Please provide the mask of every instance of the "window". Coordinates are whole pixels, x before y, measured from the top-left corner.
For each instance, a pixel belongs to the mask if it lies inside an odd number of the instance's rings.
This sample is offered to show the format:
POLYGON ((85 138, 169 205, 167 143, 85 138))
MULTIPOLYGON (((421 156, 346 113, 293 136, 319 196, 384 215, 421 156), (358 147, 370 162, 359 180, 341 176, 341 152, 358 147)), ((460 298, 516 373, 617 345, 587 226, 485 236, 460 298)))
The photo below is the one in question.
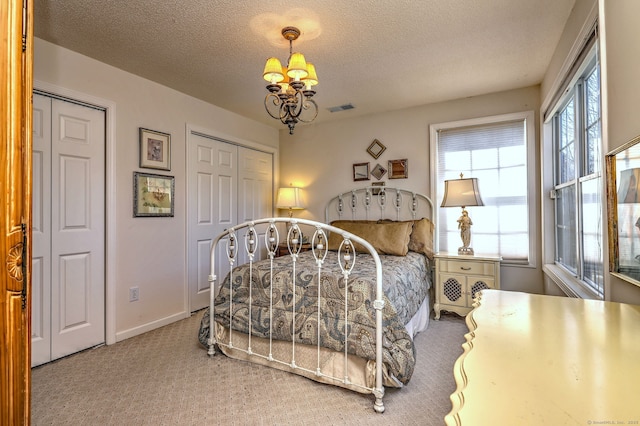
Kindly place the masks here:
MULTIPOLYGON (((437 204, 441 205, 445 180, 460 178, 461 172, 465 178, 477 178, 480 192, 484 206, 467 208, 473 223, 471 246, 477 254, 496 254, 502 256, 504 263, 532 264, 532 211, 529 202, 529 195, 533 187, 527 176, 533 176, 529 159, 533 157, 533 134, 534 118, 533 111, 436 125, 431 128, 432 138, 435 142, 436 152, 432 157, 437 158, 435 190, 437 204)), ((438 247, 440 251, 456 252, 461 243, 457 220, 461 213, 460 208, 438 208, 438 247)))
POLYGON ((557 111, 550 119, 553 137, 554 185, 553 195, 555 202, 555 263, 564 269, 599 297, 603 298, 603 231, 602 202, 601 123, 599 66, 596 57, 595 45, 584 60, 576 73, 574 81, 557 103, 557 111))

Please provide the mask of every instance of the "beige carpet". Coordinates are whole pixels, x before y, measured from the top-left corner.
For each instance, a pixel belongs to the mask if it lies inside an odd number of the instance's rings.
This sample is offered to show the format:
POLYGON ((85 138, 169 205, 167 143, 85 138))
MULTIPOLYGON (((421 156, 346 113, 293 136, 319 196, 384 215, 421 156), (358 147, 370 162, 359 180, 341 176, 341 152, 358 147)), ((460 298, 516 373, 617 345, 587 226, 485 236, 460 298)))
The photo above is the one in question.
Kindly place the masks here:
POLYGON ((448 396, 456 389, 452 373, 454 362, 462 352, 461 346, 467 329, 463 319, 455 315, 443 314, 440 321, 431 320, 428 330, 416 336, 417 365, 410 383, 402 389, 388 389, 384 399, 386 410, 382 415, 373 411, 373 397, 322 384, 278 370, 252 365, 220 355, 209 358, 196 339, 202 311, 189 318, 113 345, 96 348, 32 369, 32 425, 343 425, 442 425, 444 417, 452 407, 448 396))

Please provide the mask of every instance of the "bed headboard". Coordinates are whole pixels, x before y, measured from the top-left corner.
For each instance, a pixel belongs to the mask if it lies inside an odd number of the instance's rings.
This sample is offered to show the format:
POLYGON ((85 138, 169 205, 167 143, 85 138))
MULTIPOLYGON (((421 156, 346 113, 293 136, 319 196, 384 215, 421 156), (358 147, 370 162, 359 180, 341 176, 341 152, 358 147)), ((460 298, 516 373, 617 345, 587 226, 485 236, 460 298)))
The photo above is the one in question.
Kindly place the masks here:
POLYGON ((433 202, 425 195, 415 192, 393 187, 377 187, 368 186, 341 193, 329 200, 325 210, 325 222, 330 223, 334 220, 378 220, 382 219, 405 220, 419 219, 425 217, 435 223, 435 214, 433 202))

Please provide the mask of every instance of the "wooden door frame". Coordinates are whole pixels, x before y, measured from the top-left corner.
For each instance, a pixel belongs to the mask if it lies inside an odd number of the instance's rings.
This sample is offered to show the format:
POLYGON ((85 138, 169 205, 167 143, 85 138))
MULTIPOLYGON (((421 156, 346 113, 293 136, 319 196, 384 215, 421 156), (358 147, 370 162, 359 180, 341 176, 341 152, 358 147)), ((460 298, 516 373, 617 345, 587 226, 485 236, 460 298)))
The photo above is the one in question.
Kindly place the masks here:
POLYGON ((30 291, 31 283, 31 247, 32 123, 33 42, 33 3, 27 0, 8 0, 0 8, 0 41, 3 66, 0 70, 0 167, 2 175, 0 186, 0 206, 3 211, 2 234, 0 241, 0 253, 3 257, 0 278, 0 424, 30 424, 30 397, 31 375, 30 363, 31 315, 30 291))

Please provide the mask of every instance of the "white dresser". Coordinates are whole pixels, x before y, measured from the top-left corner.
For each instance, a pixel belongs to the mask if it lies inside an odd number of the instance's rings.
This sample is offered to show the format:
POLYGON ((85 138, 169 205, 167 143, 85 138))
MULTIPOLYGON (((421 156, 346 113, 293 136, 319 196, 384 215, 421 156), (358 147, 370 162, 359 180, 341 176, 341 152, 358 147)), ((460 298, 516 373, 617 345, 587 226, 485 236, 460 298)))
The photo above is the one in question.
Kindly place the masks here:
POLYGON ((437 253, 435 257, 436 272, 435 277, 435 292, 436 300, 434 305, 435 319, 439 319, 441 310, 454 312, 460 315, 465 315, 471 311, 474 296, 479 291, 485 289, 500 289, 500 265, 501 257, 495 256, 479 256, 461 255, 450 253, 437 253))
POLYGON ((479 295, 476 308, 465 318, 470 331, 465 335, 464 352, 455 363, 454 372, 457 389, 451 396, 453 410, 444 418, 447 425, 592 425, 601 424, 640 425, 640 306, 607 302, 494 290, 484 290, 479 295))

